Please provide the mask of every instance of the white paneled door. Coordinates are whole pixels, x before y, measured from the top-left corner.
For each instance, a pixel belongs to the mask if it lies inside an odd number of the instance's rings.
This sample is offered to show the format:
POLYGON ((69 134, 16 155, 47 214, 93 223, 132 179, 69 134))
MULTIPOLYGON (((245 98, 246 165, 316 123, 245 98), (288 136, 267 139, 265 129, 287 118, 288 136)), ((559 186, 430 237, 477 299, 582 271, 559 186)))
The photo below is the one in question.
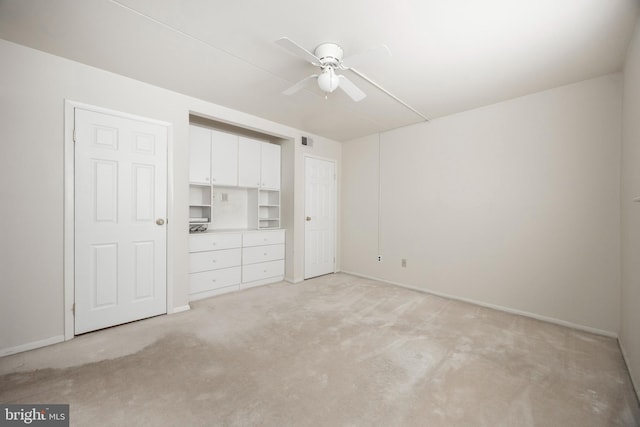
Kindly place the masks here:
POLYGON ((156 315, 166 313, 166 270, 167 148, 168 128, 159 124, 75 108, 75 333, 78 334, 156 315))
POLYGON ((336 187, 335 162, 309 157, 305 157, 305 268, 304 275, 305 279, 335 272, 335 226, 336 204, 336 187))

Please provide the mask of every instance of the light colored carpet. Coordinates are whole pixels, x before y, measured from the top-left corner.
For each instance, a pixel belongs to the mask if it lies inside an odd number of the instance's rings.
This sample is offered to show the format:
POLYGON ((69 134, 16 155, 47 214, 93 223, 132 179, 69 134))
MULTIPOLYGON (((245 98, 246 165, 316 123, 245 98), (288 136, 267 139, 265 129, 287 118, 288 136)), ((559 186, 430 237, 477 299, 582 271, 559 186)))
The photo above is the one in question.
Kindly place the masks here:
POLYGON ((296 284, 281 283, 195 302, 189 312, 154 318, 82 336, 68 342, 0 359, 0 401, 7 403, 71 403, 71 425, 242 426, 639 426, 640 410, 616 340, 343 274, 335 274, 296 284))

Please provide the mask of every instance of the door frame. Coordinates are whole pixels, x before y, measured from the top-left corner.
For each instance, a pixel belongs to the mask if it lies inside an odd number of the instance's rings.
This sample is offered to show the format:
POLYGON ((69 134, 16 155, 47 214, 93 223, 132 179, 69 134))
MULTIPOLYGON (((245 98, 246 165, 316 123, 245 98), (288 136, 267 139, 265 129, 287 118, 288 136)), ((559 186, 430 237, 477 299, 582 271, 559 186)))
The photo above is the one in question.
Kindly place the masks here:
POLYGON ((75 317, 74 313, 75 291, 75 253, 74 249, 75 237, 75 148, 74 141, 75 109, 78 108, 95 112, 159 125, 167 128, 167 201, 166 266, 166 296, 167 314, 174 312, 174 296, 173 267, 174 263, 173 246, 173 221, 169 220, 174 218, 173 157, 173 127, 171 123, 152 119, 110 109, 95 106, 65 99, 64 104, 64 187, 63 226, 63 272, 64 294, 63 314, 64 324, 64 336, 65 342, 75 337, 75 317))
POLYGON ((332 158, 325 157, 309 154, 303 154, 303 161, 304 192, 303 213, 303 254, 304 252, 303 261, 303 280, 310 280, 305 278, 306 274, 306 242, 307 238, 306 227, 306 222, 304 216, 306 216, 306 205, 307 193, 306 188, 307 182, 307 178, 306 162, 307 158, 333 163, 335 178, 333 182, 334 202, 334 226, 333 228, 334 246, 333 250, 334 252, 333 273, 336 273, 337 259, 338 254, 337 252, 338 238, 337 234, 338 226, 338 198, 337 185, 339 176, 338 175, 337 160, 332 158))

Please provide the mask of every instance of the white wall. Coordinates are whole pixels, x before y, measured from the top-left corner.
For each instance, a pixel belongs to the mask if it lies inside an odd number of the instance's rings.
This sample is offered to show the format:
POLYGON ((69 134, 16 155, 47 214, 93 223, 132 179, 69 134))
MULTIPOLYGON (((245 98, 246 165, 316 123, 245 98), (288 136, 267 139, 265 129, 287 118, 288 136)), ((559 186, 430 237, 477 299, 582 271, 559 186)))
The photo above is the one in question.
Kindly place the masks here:
POLYGON ((342 269, 438 293, 505 308, 613 334, 618 332, 620 295, 620 223, 621 75, 615 74, 542 92, 389 132, 364 138, 346 143, 343 148, 342 269), (381 210, 377 211, 378 180, 380 180, 381 210), (378 237, 383 263, 376 263, 378 237), (407 268, 400 267, 402 258, 407 259, 407 268))
MULTIPOLYGON (((270 134, 295 142, 295 147, 288 147, 284 175, 290 177, 298 175, 304 150, 300 145, 301 131, 68 60, 0 40, 0 145, 0 193, 3 199, 0 214, 0 339, 0 356, 62 340, 64 333, 63 288, 64 104, 65 99, 169 122, 173 128, 172 169, 175 211, 169 213, 169 240, 172 250, 171 277, 174 308, 188 305, 188 207, 188 124, 190 111, 206 117, 270 134)), ((292 242, 286 261, 289 268, 301 277, 303 265, 300 261, 304 240, 302 227, 295 221, 287 230, 292 242)), ((310 135, 315 139, 314 151, 339 161, 341 145, 333 141, 310 135)), ((303 217, 297 201, 304 198, 304 187, 297 184, 287 214, 290 218, 303 217)))
POLYGON ((624 70, 623 138, 622 155, 622 189, 621 198, 622 220, 622 286, 620 340, 632 378, 636 387, 636 391, 640 391, 640 335, 639 331, 640 323, 640 203, 631 201, 635 198, 640 197, 640 20, 634 34, 628 53, 624 70))

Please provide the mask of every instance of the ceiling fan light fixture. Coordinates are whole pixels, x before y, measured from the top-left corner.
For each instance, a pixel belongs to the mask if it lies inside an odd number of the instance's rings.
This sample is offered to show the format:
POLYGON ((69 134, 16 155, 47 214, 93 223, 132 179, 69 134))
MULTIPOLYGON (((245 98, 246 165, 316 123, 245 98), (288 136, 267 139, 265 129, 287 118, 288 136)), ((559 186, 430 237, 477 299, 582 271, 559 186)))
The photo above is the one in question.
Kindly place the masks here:
POLYGON ((331 67, 326 67, 318 77, 317 80, 318 85, 321 90, 327 93, 330 93, 334 91, 338 88, 340 81, 333 68, 331 67))

